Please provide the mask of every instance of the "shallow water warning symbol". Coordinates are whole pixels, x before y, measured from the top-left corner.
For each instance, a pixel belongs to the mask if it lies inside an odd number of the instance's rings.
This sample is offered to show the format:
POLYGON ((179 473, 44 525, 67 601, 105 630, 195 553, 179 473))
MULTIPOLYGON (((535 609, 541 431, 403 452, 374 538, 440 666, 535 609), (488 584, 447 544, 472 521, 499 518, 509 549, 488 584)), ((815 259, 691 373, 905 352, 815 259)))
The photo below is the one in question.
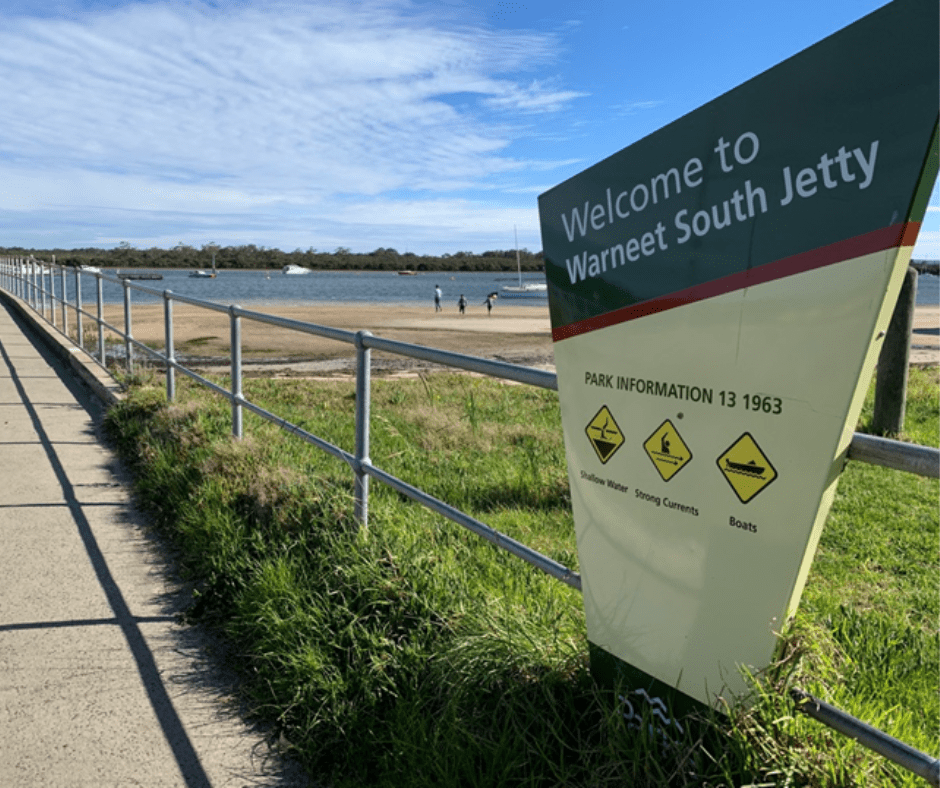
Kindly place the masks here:
POLYGON ((668 481, 692 459, 692 453, 679 434, 672 422, 666 419, 643 444, 646 452, 664 481, 668 481))
POLYGON ((746 432, 731 445, 717 460, 718 467, 742 503, 747 503, 777 478, 777 472, 751 435, 746 432))
POLYGON ((602 464, 606 463, 623 444, 625 439, 620 429, 606 405, 598 411, 586 428, 586 433, 589 440, 602 464))

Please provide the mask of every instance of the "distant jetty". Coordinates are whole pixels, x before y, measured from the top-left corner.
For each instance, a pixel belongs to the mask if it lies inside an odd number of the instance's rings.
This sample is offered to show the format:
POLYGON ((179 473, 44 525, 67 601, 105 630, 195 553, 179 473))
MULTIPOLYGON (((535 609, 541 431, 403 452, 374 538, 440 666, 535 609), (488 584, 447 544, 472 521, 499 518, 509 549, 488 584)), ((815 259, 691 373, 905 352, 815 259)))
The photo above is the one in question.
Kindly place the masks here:
POLYGON ((912 260, 909 265, 920 273, 926 273, 936 275, 940 274, 940 261, 934 260, 912 260))
POLYGON ((122 279, 135 280, 162 280, 164 275, 156 273, 122 273, 118 272, 117 276, 122 279))

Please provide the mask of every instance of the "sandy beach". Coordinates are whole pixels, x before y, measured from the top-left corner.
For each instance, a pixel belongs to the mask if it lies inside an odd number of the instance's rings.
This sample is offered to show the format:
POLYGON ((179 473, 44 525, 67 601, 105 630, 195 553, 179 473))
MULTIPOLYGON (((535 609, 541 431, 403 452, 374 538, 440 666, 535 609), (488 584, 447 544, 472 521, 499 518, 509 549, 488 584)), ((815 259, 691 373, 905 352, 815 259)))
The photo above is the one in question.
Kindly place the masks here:
MULTIPOLYGON (((497 306, 489 316, 484 307, 469 308, 467 314, 459 315, 455 309, 435 314, 433 308, 359 304, 245 307, 277 316, 353 332, 365 329, 380 337, 529 366, 553 368, 553 352, 547 303, 532 305, 497 306)), ((243 358, 247 374, 304 374, 347 369, 354 352, 353 345, 242 319, 243 358)), ((174 346, 178 356, 198 360, 200 369, 228 362, 229 315, 175 303, 174 308, 174 346)), ((164 345, 163 305, 134 305, 132 309, 132 336, 154 347, 164 345)), ((396 370, 415 366, 415 361, 373 352, 375 370, 396 370)), ((113 325, 123 326, 123 312, 120 304, 105 307, 105 319, 113 325)))
MULTIPOLYGON (((360 304, 257 307, 257 311, 353 332, 365 329, 386 338, 529 366, 553 370, 553 349, 547 304, 497 306, 490 316, 483 307, 469 309, 467 315, 457 315, 456 310, 434 313, 433 308, 360 304)), ((304 334, 245 319, 242 323, 243 355, 247 374, 304 375, 348 371, 354 351, 349 344, 304 334)), ((177 355, 198 363, 199 368, 212 368, 228 364, 229 316, 177 303, 174 307, 174 342, 177 355)), ((940 306, 925 306, 916 308, 910 361, 913 366, 940 365, 940 306)), ((134 305, 132 312, 132 332, 135 338, 154 346, 163 346, 163 305, 134 305)), ((398 371, 422 366, 411 360, 374 353, 375 371, 398 371)), ((124 325, 121 306, 108 306, 105 319, 115 325, 124 325)))
POLYGON ((910 364, 920 366, 935 366, 940 365, 940 306, 920 306, 915 308, 915 312, 910 355, 910 364))

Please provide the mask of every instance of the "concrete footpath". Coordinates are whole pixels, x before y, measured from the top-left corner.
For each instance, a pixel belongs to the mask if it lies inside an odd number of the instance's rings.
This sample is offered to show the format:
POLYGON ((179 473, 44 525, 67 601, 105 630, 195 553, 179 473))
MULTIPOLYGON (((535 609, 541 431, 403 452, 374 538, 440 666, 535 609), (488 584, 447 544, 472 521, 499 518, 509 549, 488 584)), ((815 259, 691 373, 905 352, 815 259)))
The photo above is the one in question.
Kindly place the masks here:
MULTIPOLYGON (((34 334, 13 302, 0 296, 0 616, 0 786, 7 788, 149 787, 300 786, 308 784, 294 764, 284 763, 270 750, 263 735, 243 722, 232 691, 234 682, 201 630, 177 623, 188 596, 172 575, 172 565, 131 504, 128 482, 100 435, 101 403, 64 360, 34 334)), ((109 380, 98 372, 94 386, 107 396, 109 380)))

